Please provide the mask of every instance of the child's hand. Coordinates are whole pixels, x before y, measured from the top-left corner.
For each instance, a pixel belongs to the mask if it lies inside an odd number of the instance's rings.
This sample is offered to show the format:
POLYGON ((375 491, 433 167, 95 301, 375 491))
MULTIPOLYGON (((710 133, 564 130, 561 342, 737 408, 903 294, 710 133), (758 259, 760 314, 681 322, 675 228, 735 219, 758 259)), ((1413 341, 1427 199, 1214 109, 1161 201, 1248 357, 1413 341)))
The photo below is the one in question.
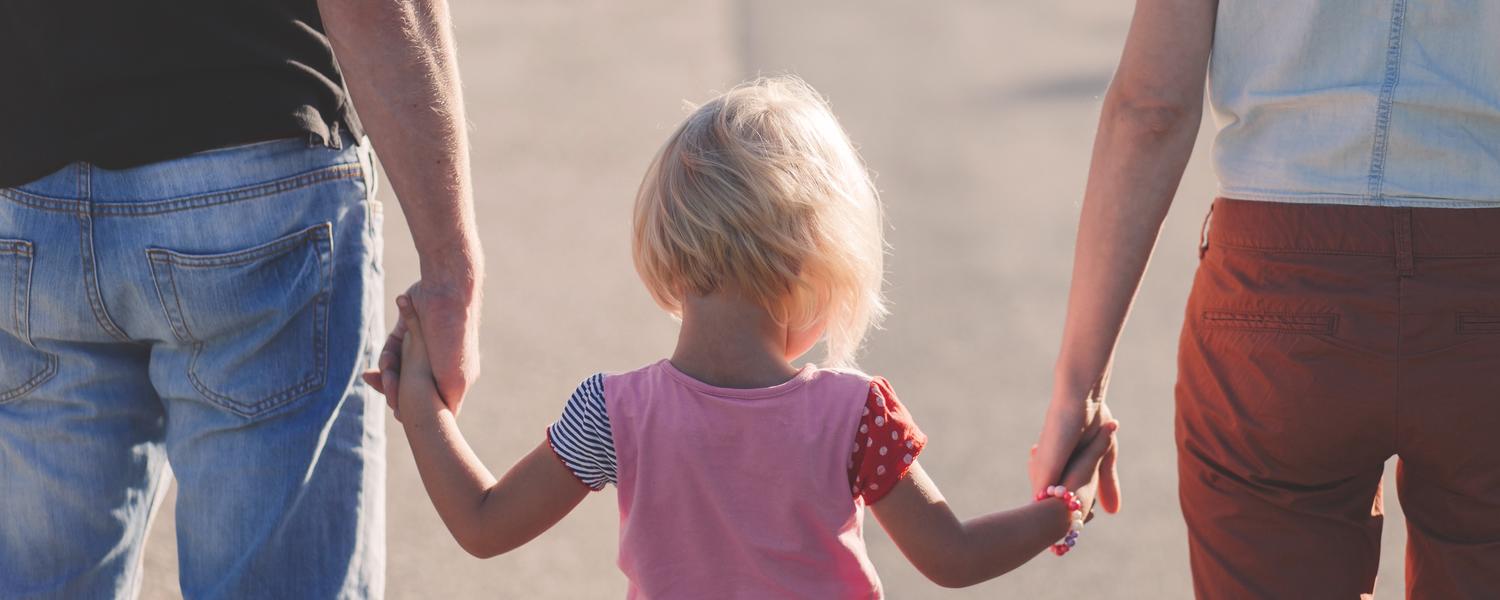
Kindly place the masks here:
POLYGON ((1092 427, 1084 431, 1078 450, 1070 459, 1064 470, 1061 484, 1071 491, 1078 497, 1086 516, 1086 520, 1092 519, 1095 502, 1098 491, 1099 469, 1102 459, 1115 444, 1115 433, 1118 429, 1118 421, 1111 421, 1092 427))
POLYGON ((409 298, 403 295, 396 298, 401 320, 406 324, 399 365, 394 369, 397 373, 396 393, 392 400, 397 418, 401 420, 429 418, 446 406, 437 390, 428 352, 422 334, 422 326, 409 298))

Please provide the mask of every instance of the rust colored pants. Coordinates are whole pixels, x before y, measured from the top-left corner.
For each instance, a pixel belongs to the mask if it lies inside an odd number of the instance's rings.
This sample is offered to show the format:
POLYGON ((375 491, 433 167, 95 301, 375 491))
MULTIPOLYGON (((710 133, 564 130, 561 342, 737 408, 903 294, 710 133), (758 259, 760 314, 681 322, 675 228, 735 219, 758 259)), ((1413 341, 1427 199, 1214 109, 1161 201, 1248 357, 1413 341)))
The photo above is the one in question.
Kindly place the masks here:
POLYGON ((1373 593, 1382 523, 1380 488, 1384 460, 1398 455, 1397 488, 1408 522, 1407 572, 1408 597, 1422 599, 1500 599, 1500 209, 1440 209, 1286 204, 1217 199, 1180 340, 1176 423, 1182 508, 1188 528, 1196 596, 1211 599, 1345 599, 1373 593))

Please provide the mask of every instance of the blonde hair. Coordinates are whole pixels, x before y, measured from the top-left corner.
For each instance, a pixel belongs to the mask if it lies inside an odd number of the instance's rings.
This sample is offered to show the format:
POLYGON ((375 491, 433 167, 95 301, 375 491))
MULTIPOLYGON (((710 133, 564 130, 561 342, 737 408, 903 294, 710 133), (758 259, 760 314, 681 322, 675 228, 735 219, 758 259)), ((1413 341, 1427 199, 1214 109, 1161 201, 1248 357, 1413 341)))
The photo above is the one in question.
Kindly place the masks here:
POLYGON ((850 366, 866 334, 885 314, 882 291, 884 243, 879 199, 866 168, 823 97, 799 78, 781 75, 743 83, 694 110, 664 144, 646 172, 635 202, 633 245, 635 268, 657 304, 680 319, 685 294, 708 294, 729 285, 765 308, 779 323, 798 330, 824 324, 828 366, 850 366))

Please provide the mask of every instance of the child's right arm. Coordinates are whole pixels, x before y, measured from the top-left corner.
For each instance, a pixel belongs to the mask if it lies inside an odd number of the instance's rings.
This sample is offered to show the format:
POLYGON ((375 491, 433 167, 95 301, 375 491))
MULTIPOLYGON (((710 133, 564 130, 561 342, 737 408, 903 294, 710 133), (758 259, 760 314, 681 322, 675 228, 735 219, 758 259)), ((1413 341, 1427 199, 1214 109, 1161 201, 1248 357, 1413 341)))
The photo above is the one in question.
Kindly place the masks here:
MULTIPOLYGON (((1025 563, 1067 534, 1071 520, 1066 504, 1060 500, 1050 499, 1007 511, 993 513, 965 521, 959 521, 937 487, 916 462, 895 487, 871 508, 880 523, 911 563, 932 581, 945 587, 966 587, 997 577, 1025 563)), ((1093 439, 1071 460, 1062 484, 1077 494, 1084 507, 1092 507, 1097 486, 1098 466, 1101 458, 1114 443, 1115 423, 1109 423, 1092 431, 1093 439)))
POLYGON ((395 392, 404 429, 423 483, 439 515, 459 545, 475 557, 486 558, 502 554, 527 543, 557 523, 582 501, 589 491, 554 455, 545 439, 497 481, 464 440, 451 410, 438 393, 422 341, 421 326, 405 296, 397 301, 408 327, 401 358, 400 373, 395 392))

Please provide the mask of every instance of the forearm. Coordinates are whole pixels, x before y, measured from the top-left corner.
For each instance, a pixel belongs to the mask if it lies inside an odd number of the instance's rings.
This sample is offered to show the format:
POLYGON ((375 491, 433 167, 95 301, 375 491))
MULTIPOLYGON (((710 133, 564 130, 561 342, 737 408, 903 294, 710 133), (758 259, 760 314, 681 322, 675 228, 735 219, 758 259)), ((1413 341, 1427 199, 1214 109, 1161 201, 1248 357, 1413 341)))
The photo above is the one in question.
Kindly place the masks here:
POLYGON ((959 571, 954 574, 956 587, 973 585, 995 578, 1021 566, 1067 535, 1070 521, 1066 505, 1061 501, 1049 500, 1006 511, 990 514, 964 521, 956 548, 961 554, 956 563, 959 571))
POLYGON ((408 416, 403 423, 422 482, 440 517, 460 546, 476 557, 487 558, 508 552, 529 542, 555 525, 585 498, 589 491, 557 458, 546 441, 541 442, 497 480, 473 452, 460 433, 452 412, 445 408, 437 408, 432 412, 408 416))
POLYGON ((871 507, 882 526, 912 564, 933 582, 946 587, 963 587, 976 584, 1001 575, 1023 564, 1066 535, 1070 522, 1066 505, 1059 501, 1038 502, 1019 508, 962 521, 957 518, 936 485, 918 465, 914 465, 910 474, 899 482, 886 497, 871 507))
POLYGON ((1102 113, 1079 224, 1063 340, 1055 374, 1057 393, 1082 400, 1086 396, 1102 397, 1111 357, 1193 147, 1202 108, 1181 111, 1131 105, 1121 92, 1112 88, 1102 113))
POLYGON ((445 0, 319 0, 321 13, 360 117, 379 154, 392 187, 402 207, 419 253, 423 281, 455 288, 465 293, 478 293, 483 271, 483 256, 475 230, 465 116, 448 10, 445 0))
POLYGON ((454 537, 466 550, 478 554, 477 547, 484 540, 483 513, 489 490, 496 484, 496 479, 473 452, 461 434, 452 413, 446 409, 439 409, 425 416, 410 415, 402 423, 423 485, 441 519, 454 537))
POLYGON ((1061 352, 1056 367, 1055 393, 1069 399, 1102 399, 1111 357, 1193 147, 1201 119, 1205 78, 1214 34, 1216 0, 1138 0, 1118 69, 1106 94, 1094 146, 1081 214, 1061 352))

